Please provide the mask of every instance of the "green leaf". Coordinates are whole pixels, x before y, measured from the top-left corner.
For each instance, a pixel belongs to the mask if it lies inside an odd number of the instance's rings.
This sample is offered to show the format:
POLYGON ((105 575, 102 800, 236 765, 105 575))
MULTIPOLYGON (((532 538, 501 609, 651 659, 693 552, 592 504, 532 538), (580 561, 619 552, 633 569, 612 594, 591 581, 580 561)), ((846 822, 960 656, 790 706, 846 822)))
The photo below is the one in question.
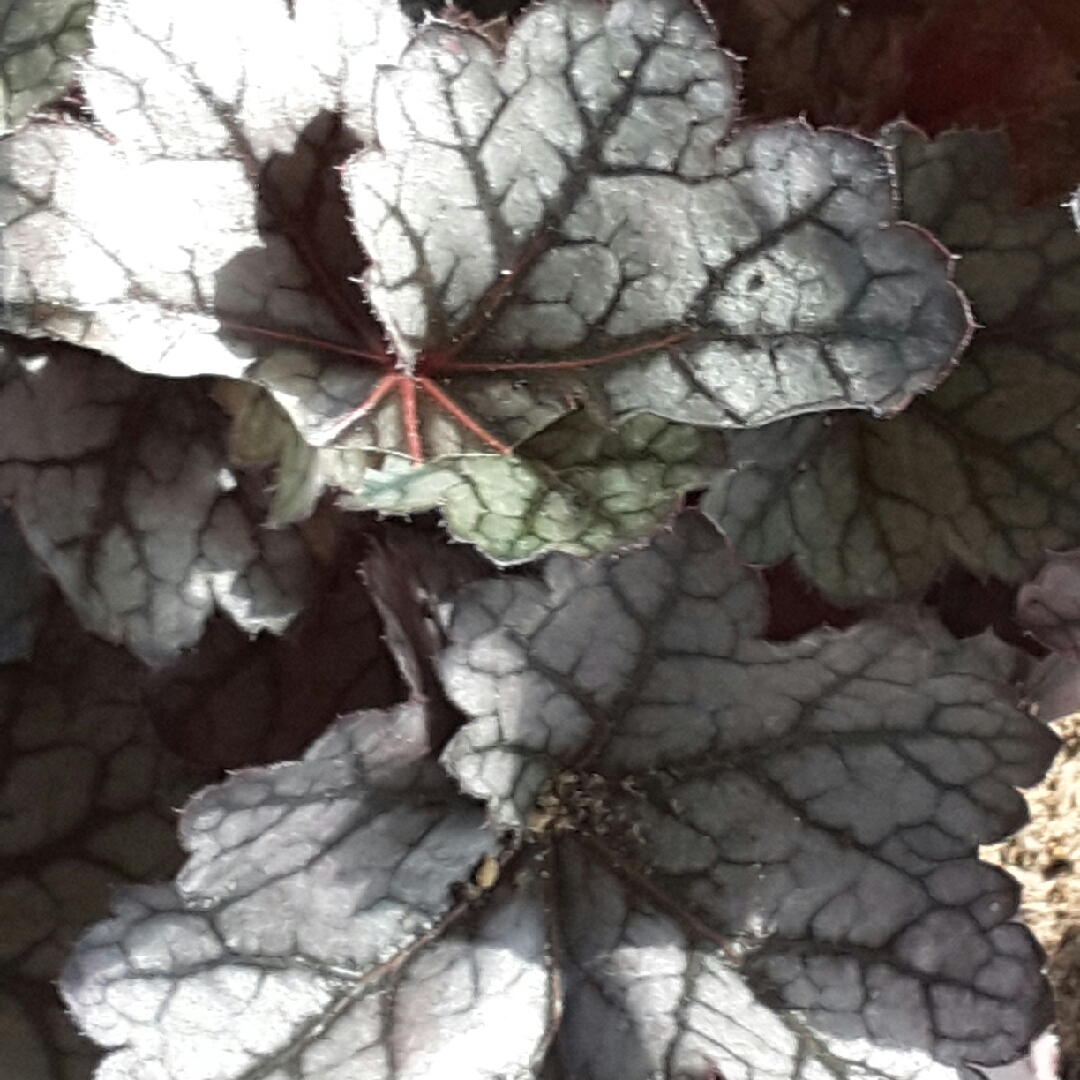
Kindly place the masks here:
POLYGON ((453 536, 471 542, 499 563, 521 562, 554 550, 586 557, 643 537, 675 510, 684 492, 703 486, 724 456, 720 434, 641 413, 612 428, 583 410, 567 415, 521 445, 513 456, 474 453, 451 460, 416 466, 404 458, 336 447, 316 448, 306 443, 273 400, 250 385, 229 382, 217 394, 233 415, 231 447, 234 457, 247 464, 277 462, 278 470, 270 516, 279 525, 308 517, 324 487, 340 488, 339 506, 403 515, 439 507, 453 536))

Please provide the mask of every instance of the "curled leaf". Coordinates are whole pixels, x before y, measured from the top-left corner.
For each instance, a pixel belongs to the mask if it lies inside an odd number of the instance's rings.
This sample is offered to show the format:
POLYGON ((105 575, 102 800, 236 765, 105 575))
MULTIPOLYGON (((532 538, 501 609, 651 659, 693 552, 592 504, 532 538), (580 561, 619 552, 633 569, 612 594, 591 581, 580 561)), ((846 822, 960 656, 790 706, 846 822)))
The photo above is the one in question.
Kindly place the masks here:
POLYGON ((1076 660, 1080 660, 1080 551, 1049 553, 1046 563, 1034 580, 1021 586, 1017 598, 1017 617, 1020 624, 1033 634, 1045 645, 1076 660))

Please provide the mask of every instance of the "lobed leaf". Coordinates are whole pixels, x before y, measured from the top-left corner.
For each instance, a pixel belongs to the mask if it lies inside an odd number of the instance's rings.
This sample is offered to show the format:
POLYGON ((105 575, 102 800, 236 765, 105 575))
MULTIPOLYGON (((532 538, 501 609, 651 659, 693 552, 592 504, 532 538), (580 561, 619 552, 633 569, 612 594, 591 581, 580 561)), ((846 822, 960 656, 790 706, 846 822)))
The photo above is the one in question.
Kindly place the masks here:
POLYGON ((674 512, 683 492, 704 486, 726 457, 719 434, 642 413, 613 428, 582 409, 560 419, 516 448, 514 455, 472 453, 420 466, 400 457, 386 456, 373 468, 370 455, 361 449, 311 448, 267 398, 253 397, 236 384, 228 390, 235 419, 231 446, 239 463, 280 463, 270 518, 277 524, 303 520, 326 487, 340 489, 337 506, 403 516, 440 506, 453 536, 476 544, 494 561, 505 564, 533 559, 553 549, 585 557, 639 539, 674 512))
MULTIPOLYGON (((139 371, 169 375, 240 374, 245 368, 219 336, 216 309, 219 271, 247 248, 261 249, 254 204, 260 166, 276 153, 292 152, 309 124, 325 111, 341 111, 354 138, 370 137, 372 85, 380 66, 394 62, 409 36, 409 25, 396 6, 372 0, 305 0, 291 18, 288 5, 277 0, 240 0, 223 8, 207 0, 167 5, 139 0, 101 0, 93 23, 94 49, 83 70, 83 80, 103 133, 57 125, 34 125, 0 144, 0 188, 4 193, 4 324, 17 332, 44 333, 105 351, 139 371)), ((295 278, 295 258, 280 249, 270 267, 295 278)), ((240 284, 256 295, 275 283, 254 279, 240 284)))
MULTIPOLYGON (((747 427, 780 415, 839 405, 889 411, 935 383, 966 336, 966 311, 948 279, 947 262, 917 232, 894 225, 887 159, 870 143, 789 123, 730 135, 735 116, 735 71, 731 58, 717 48, 706 25, 678 2, 630 0, 607 9, 600 4, 549 4, 518 21, 499 59, 484 41, 438 27, 420 36, 376 85, 378 149, 359 154, 345 166, 357 233, 373 261, 364 283, 401 362, 419 378, 416 389, 438 404, 425 375, 497 440, 515 443, 568 411, 559 394, 582 394, 615 419, 643 410, 685 422, 747 427)), ((471 430, 458 415, 456 438, 467 439, 471 430)))
POLYGON ((981 324, 961 365, 938 390, 886 424, 845 416, 789 421, 770 431, 737 433, 729 440, 736 471, 719 476, 703 506, 729 535, 747 561, 767 563, 793 553, 801 570, 830 597, 844 604, 922 591, 946 559, 956 559, 975 574, 1017 582, 1028 575, 1049 548, 1067 548, 1080 542, 1080 380, 1075 283, 1080 265, 1080 240, 1061 206, 1019 209, 1012 198, 1003 143, 997 134, 957 133, 926 143, 910 131, 901 137, 901 186, 906 214, 935 231, 962 257, 956 273, 981 324))
POLYGON ((443 759, 468 792, 486 798, 495 824, 537 832, 537 806, 555 822, 546 857, 558 889, 567 994, 558 1044, 568 1076, 704 1075, 708 1061, 727 1073, 792 1076, 812 1062, 827 1075, 855 1075, 860 1065, 893 1076, 938 1062, 992 1064, 1015 1056, 1043 1021, 1038 950, 1006 914, 1016 909, 1016 887, 977 861, 977 846, 1022 824, 1025 811, 1011 785, 1033 783, 1053 756, 1054 736, 999 697, 1006 656, 988 640, 957 643, 928 621, 910 625, 866 622, 844 633, 822 633, 782 647, 755 641, 764 616, 759 586, 692 515, 642 552, 587 565, 549 562, 544 581, 487 582, 466 593, 456 611, 443 672, 454 701, 476 718, 451 741, 443 759), (743 1022, 749 992, 779 1012, 743 1022))
POLYGON ((92 1037, 113 1049, 97 1080, 122 1076, 320 1078, 560 1076, 601 1080, 691 1077, 958 1078, 1017 1056, 1049 1017, 1039 949, 1014 916, 1018 889, 1008 876, 977 861, 978 847, 1016 829, 1026 814, 1016 787, 1038 780, 1058 745, 1051 732, 1011 702, 1012 651, 988 637, 957 642, 929 619, 899 618, 775 645, 758 639, 765 611, 760 584, 701 517, 686 515, 645 549, 588 563, 557 557, 537 575, 506 575, 468 585, 455 605, 439 667, 449 696, 467 716, 440 759, 467 792, 459 796, 431 757, 433 714, 419 703, 343 719, 300 762, 238 773, 186 809, 180 835, 191 857, 173 885, 120 898, 114 918, 83 937, 61 983, 69 1006, 92 1037))
POLYGON ((139 378, 111 360, 69 349, 33 354, 7 347, 0 355, 0 496, 9 499, 31 550, 56 579, 85 625, 113 642, 122 642, 148 662, 163 663, 199 639, 204 624, 217 607, 249 634, 264 629, 281 632, 295 616, 307 597, 310 570, 309 553, 295 530, 262 530, 259 497, 245 490, 227 466, 222 418, 199 384, 139 378))
MULTIPOLYGON (((542 992, 536 916, 484 918, 446 937, 466 912, 451 896, 450 885, 468 880, 473 868, 495 845, 479 806, 457 795, 428 754, 425 710, 414 703, 387 713, 368 712, 346 717, 310 748, 302 761, 239 773, 197 798, 184 811, 180 839, 191 855, 176 885, 128 894, 112 919, 82 939, 60 983, 69 1004, 93 1038, 119 1051, 107 1060, 98 1078, 147 1072, 193 1080, 249 1075, 256 1067, 276 1076, 435 1076, 465 1055, 496 1000, 501 1011, 542 992)), ((492 1041, 497 1055, 508 1045, 520 1055, 529 1038, 527 1027, 492 1041)))

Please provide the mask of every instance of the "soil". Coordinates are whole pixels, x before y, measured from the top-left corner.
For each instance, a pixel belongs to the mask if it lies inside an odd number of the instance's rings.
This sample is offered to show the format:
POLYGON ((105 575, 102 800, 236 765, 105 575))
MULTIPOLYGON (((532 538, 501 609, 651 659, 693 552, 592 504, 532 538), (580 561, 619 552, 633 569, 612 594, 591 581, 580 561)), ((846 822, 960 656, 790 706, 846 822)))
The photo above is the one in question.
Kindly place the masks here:
POLYGON ((1050 724, 1063 740, 1063 746, 1043 783, 1027 792, 1031 823, 1003 844, 982 849, 982 857, 1007 869, 1023 887, 1022 916, 1047 953, 1047 970, 1055 991, 1061 1075, 1068 1080, 1080 1080, 1080 712, 1050 724))

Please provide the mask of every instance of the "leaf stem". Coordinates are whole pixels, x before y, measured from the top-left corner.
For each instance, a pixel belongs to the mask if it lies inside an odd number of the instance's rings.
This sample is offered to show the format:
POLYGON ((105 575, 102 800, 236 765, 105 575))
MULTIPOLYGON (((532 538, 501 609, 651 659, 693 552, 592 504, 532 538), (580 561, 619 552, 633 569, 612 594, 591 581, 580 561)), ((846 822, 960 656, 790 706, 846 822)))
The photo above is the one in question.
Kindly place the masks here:
POLYGON ((409 376, 397 376, 401 383, 401 390, 402 414, 407 446, 410 457, 414 463, 421 464, 424 460, 422 443, 419 429, 416 392, 416 380, 409 376))
POLYGON ((645 342, 604 353, 598 356, 559 360, 460 362, 449 356, 441 357, 433 356, 426 358, 425 369, 450 372, 473 372, 496 373, 507 371, 538 370, 542 371, 579 369, 662 349, 681 342, 690 337, 690 330, 683 330, 662 338, 645 342))
POLYGON ((303 334, 261 327, 226 319, 218 319, 222 328, 235 333, 281 341, 301 345, 309 348, 357 359, 361 359, 383 366, 389 366, 394 362, 387 352, 379 354, 303 334))

